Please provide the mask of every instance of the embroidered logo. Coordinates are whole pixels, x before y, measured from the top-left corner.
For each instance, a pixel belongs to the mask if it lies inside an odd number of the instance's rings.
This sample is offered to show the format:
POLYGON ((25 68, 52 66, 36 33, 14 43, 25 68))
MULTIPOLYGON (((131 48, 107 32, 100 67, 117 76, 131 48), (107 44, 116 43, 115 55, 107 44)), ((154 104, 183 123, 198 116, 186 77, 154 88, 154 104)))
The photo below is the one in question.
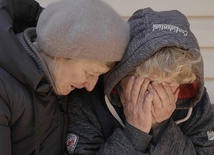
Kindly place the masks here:
POLYGON ((153 24, 153 31, 157 30, 162 31, 160 30, 165 30, 174 31, 176 33, 181 33, 185 36, 189 35, 188 34, 188 31, 186 30, 184 30, 178 27, 178 26, 167 24, 153 24))
POLYGON ((67 139, 66 143, 67 151, 70 153, 68 154, 73 154, 74 151, 76 147, 79 137, 77 135, 70 133, 67 135, 67 139))
POLYGON ((209 141, 213 141, 214 139, 214 131, 210 131, 212 130, 208 131, 207 130, 208 139, 209 141))

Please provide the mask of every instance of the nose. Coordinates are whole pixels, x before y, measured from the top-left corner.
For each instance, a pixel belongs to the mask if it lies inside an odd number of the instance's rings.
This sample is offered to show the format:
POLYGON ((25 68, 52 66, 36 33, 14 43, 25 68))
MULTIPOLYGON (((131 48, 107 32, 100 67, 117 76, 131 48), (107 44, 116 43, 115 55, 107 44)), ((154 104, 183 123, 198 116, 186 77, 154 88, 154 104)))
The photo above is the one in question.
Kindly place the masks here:
POLYGON ((94 88, 98 80, 98 76, 96 76, 88 78, 86 82, 84 83, 84 87, 85 87, 87 91, 92 91, 94 88))

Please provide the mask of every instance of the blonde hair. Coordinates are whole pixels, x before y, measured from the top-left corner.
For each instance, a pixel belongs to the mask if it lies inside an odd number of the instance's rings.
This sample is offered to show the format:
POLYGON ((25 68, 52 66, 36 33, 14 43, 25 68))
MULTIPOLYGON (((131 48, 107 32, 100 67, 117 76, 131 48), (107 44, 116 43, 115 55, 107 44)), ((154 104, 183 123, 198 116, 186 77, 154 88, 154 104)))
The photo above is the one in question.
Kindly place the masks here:
POLYGON ((175 79, 179 84, 183 84, 192 83, 196 78, 196 76, 193 69, 193 66, 200 61, 201 61, 201 55, 195 55, 192 53, 176 47, 164 47, 150 58, 142 63, 136 68, 135 73, 136 73, 143 76, 143 77, 150 78, 153 74, 158 75, 158 79, 166 78, 167 77, 171 77, 175 79))

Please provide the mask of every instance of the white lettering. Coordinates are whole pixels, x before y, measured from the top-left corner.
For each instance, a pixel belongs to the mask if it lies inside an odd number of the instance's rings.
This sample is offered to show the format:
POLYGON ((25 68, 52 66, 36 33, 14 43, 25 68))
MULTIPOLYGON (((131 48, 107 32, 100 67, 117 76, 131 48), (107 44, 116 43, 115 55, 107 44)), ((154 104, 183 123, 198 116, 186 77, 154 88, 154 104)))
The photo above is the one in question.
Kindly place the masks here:
POLYGON ((167 24, 153 24, 153 31, 157 30, 162 31, 160 30, 165 30, 174 31, 176 33, 181 33, 185 36, 189 35, 188 34, 188 31, 186 30, 184 30, 178 27, 178 26, 167 24))

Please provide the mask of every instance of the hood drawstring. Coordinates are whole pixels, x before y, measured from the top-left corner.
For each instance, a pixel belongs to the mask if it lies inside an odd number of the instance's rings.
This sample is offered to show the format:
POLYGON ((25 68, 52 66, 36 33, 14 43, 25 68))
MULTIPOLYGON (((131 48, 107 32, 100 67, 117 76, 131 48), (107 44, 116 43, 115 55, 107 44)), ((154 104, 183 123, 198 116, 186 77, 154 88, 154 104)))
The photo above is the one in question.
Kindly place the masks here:
POLYGON ((40 134, 39 125, 39 114, 38 105, 36 103, 36 98, 34 90, 32 90, 33 100, 34 111, 35 121, 35 138, 36 136, 35 141, 35 145, 36 143, 35 150, 35 155, 39 155, 40 146, 40 142, 39 138, 40 134))

